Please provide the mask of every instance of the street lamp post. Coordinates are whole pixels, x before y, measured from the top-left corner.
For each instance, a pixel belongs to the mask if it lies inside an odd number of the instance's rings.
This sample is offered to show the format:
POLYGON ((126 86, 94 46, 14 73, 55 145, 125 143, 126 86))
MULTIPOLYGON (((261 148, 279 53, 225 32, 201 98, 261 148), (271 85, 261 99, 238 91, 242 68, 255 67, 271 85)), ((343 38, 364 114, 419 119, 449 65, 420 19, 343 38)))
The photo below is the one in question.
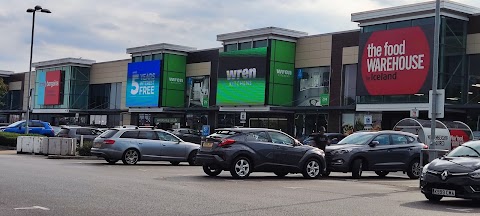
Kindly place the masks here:
POLYGON ((26 12, 29 13, 33 13, 32 27, 31 31, 30 58, 29 66, 28 83, 28 91, 27 108, 26 117, 25 134, 29 134, 29 130, 30 112, 31 109, 30 106, 32 92, 31 89, 31 83, 32 65, 33 45, 34 36, 35 16, 36 12, 38 11, 44 13, 51 13, 51 11, 47 9, 43 9, 41 6, 37 5, 33 9, 29 8, 26 12))

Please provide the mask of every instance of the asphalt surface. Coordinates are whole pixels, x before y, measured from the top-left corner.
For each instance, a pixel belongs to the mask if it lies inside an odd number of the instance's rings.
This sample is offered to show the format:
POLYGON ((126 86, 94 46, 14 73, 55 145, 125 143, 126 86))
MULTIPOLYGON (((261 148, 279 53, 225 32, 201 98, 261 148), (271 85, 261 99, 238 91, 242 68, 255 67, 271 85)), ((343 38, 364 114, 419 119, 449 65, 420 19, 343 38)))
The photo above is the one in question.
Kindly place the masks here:
POLYGON ((419 191, 417 180, 410 180, 401 173, 394 173, 383 179, 366 172, 366 177, 358 181, 349 178, 348 174, 332 173, 332 177, 315 180, 305 180, 299 175, 289 175, 283 179, 268 173, 254 173, 248 180, 233 180, 228 172, 224 172, 218 177, 207 177, 200 167, 183 165, 175 166, 162 162, 140 162, 137 166, 109 165, 100 160, 59 160, 47 159, 43 156, 25 155, 17 155, 12 152, 0 152, 0 216, 35 215, 146 215, 319 215, 378 216, 409 215, 434 216, 441 215, 480 215, 480 204, 466 200, 446 199, 439 204, 429 203, 419 191))

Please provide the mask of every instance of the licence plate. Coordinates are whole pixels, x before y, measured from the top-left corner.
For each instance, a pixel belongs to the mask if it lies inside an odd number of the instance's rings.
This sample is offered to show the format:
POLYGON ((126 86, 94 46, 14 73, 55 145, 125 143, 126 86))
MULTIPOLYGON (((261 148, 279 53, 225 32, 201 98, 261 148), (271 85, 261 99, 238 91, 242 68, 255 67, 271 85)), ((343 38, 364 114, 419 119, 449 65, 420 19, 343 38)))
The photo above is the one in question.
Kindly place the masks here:
POLYGON ((432 194, 437 195, 444 196, 455 197, 455 190, 438 189, 434 188, 432 190, 432 194))
POLYGON ((211 142, 204 142, 202 146, 205 148, 211 148, 213 145, 213 143, 211 142))

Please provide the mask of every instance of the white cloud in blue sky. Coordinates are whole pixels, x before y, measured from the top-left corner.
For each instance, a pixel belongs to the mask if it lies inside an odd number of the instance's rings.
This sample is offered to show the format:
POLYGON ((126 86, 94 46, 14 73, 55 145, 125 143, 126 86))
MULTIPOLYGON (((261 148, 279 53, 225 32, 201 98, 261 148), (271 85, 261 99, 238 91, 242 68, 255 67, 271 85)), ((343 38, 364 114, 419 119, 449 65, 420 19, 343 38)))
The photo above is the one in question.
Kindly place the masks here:
MULTIPOLYGON (((0 27, 2 34, 0 42, 1 51, 0 58, 0 70, 11 70, 17 72, 28 71, 31 25, 31 14, 25 13, 26 9, 38 5, 51 10, 53 14, 38 14, 35 27, 35 42, 33 62, 69 57, 81 57, 99 62, 112 60, 125 59, 129 57, 125 52, 126 48, 164 42, 194 47, 201 49, 218 47, 222 44, 216 41, 216 35, 231 32, 270 26, 276 26, 316 34, 356 29, 358 24, 350 22, 350 13, 420 2, 425 0, 266 0, 110 0, 0 0, 0 27)), ((480 7, 480 0, 454 0, 472 6, 480 7)))

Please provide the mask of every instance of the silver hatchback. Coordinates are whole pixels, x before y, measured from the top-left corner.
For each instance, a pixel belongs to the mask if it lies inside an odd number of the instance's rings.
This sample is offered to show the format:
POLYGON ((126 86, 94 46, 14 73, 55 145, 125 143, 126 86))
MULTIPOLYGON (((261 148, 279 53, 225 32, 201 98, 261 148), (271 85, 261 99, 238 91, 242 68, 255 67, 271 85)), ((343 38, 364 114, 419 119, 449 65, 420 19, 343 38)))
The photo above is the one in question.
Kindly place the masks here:
POLYGON ((181 162, 187 162, 191 165, 195 164, 196 155, 201 145, 186 142, 174 135, 166 131, 157 129, 148 129, 122 128, 120 129, 109 129, 95 139, 91 151, 92 155, 104 158, 109 164, 114 164, 121 159, 124 164, 131 165, 136 164, 139 160, 146 161, 170 161, 170 164, 177 165, 181 162))

